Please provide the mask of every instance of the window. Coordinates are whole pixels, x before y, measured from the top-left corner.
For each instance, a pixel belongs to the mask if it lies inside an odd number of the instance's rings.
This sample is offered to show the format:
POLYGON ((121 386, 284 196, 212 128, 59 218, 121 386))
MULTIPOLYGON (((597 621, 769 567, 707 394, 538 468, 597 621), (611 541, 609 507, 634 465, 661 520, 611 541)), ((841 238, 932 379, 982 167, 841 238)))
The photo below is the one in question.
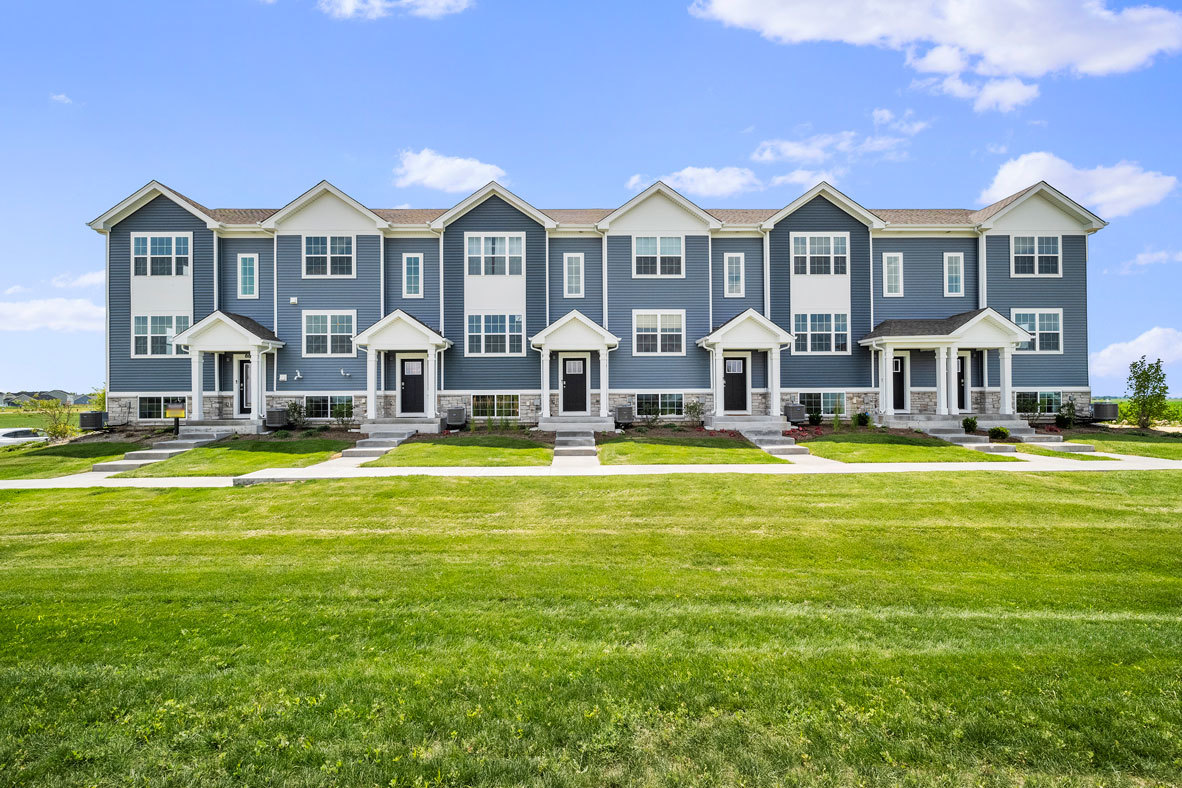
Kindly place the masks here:
POLYGON ((423 298, 422 281, 423 258, 421 254, 413 254, 405 253, 403 257, 403 298, 423 298))
POLYGON ((683 277, 682 243, 683 239, 679 236, 638 236, 633 239, 633 277, 683 277))
POLYGON ((150 357, 154 356, 187 355, 185 348, 173 346, 173 337, 189 328, 190 318, 186 315, 135 315, 133 319, 133 335, 132 356, 150 357))
POLYGON ((903 262, 903 255, 899 253, 883 253, 883 297, 902 297, 904 293, 903 262))
POLYGON ((482 235, 465 233, 468 263, 467 272, 470 276, 485 276, 502 275, 519 276, 523 274, 525 234, 482 235))
POLYGON ((258 259, 256 254, 238 254, 238 298, 258 299, 257 287, 257 275, 258 259))
POLYGON ((511 314, 497 314, 493 315, 467 315, 467 355, 524 355, 524 333, 522 316, 511 314))
POLYGON ((963 279, 964 275, 963 253, 944 253, 944 296, 949 297, 963 297, 964 293, 963 279))
POLYGON ((353 254, 354 240, 352 236, 304 236, 304 278, 311 278, 354 277, 353 254))
POLYGON ((1033 335, 1033 339, 1018 345, 1017 352, 1062 353, 1062 310, 1038 310, 1016 309, 1011 312, 1013 322, 1033 335))
POLYGON ((1055 391, 1016 391, 1017 411, 1021 414, 1031 413, 1046 414, 1055 414, 1059 412, 1061 405, 1061 392, 1055 391))
POLYGON ((517 418, 519 414, 519 395, 491 394, 487 395, 472 395, 472 418, 517 418))
POLYGON ((133 272, 134 276, 183 276, 189 272, 191 233, 178 234, 172 233, 167 235, 135 234, 131 235, 133 272))
POLYGON ((725 297, 743 297, 745 292, 745 256, 741 253, 726 253, 724 257, 725 289, 724 293, 725 297))
POLYGON ((800 403, 805 409, 807 413, 819 413, 823 415, 842 415, 845 410, 845 392, 800 393, 800 403))
POLYGON ((352 342, 354 330, 355 313, 304 312, 304 356, 353 357, 355 353, 352 342))
POLYGON ((1047 276, 1054 277, 1061 276, 1060 253, 1060 238, 1056 236, 1027 236, 1014 236, 1012 240, 1012 258, 1011 275, 1025 277, 1047 276))
POLYGON ((140 419, 164 419, 164 413, 170 408, 186 408, 186 401, 184 397, 150 396, 138 398, 138 414, 140 419))
POLYGON ((680 416, 684 415, 682 394, 667 394, 650 393, 636 395, 636 415, 641 417, 664 416, 680 416))
POLYGON ((633 355, 684 355, 684 311, 670 312, 642 311, 633 311, 634 335, 633 355))
POLYGON ((580 253, 568 253, 563 255, 564 265, 564 298, 582 298, 584 294, 585 277, 584 270, 584 255, 580 253))
POLYGON ((848 271, 848 234, 798 234, 791 234, 793 253, 793 273, 797 275, 845 275, 848 271))
POLYGON ((305 417, 315 419, 342 418, 353 418, 353 395, 322 395, 320 396, 305 396, 304 401, 305 417))
POLYGON ((796 314, 794 318, 795 336, 794 353, 823 353, 844 354, 849 352, 848 316, 843 313, 816 313, 812 314, 796 314))

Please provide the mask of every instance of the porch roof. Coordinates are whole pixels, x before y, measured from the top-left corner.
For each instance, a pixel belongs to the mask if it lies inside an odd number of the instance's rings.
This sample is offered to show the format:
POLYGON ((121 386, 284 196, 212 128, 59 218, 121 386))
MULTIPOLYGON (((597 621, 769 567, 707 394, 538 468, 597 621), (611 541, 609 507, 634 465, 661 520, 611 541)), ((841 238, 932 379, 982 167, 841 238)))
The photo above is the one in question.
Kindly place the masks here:
POLYGON ((612 350, 618 347, 620 339, 578 310, 572 310, 530 338, 531 346, 536 349, 565 350, 612 350))
POLYGON ((450 341, 413 316, 401 309, 397 309, 355 336, 355 343, 360 346, 379 351, 434 349, 445 349, 453 345, 450 341))
POLYGON ((703 347, 719 347, 723 349, 769 349, 792 343, 795 336, 752 308, 749 308, 727 321, 707 335, 698 340, 696 344, 703 347))
POLYGON ((883 321, 858 342, 864 346, 871 345, 912 343, 921 346, 931 346, 961 344, 966 347, 993 347, 1010 346, 1030 339, 1030 334, 994 309, 987 307, 953 315, 946 318, 924 319, 895 319, 883 321))
POLYGON ((271 349, 281 347, 285 344, 274 332, 251 318, 239 314, 217 310, 174 337, 173 343, 188 346, 191 350, 202 351, 226 351, 259 348, 271 349))

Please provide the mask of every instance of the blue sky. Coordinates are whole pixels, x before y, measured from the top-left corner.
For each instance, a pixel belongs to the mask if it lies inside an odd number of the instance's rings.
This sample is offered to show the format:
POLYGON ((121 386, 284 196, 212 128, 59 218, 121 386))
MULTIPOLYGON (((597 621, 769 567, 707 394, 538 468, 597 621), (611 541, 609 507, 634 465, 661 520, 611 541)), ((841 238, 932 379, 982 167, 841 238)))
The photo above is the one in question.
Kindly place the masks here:
POLYGON ((1182 192, 1175 180, 1182 172, 1182 14, 1177 7, 1086 4, 1083 0, 996 0, 977 9, 949 3, 755 0, 545 3, 462 0, 210 0, 203 2, 21 3, 6 8, 10 38, 0 53, 5 77, 0 93, 0 160, 6 183, 0 203, 0 390, 59 387, 85 391, 102 383, 103 239, 84 224, 153 178, 211 207, 279 207, 324 177, 371 207, 449 207, 492 174, 539 208, 618 206, 655 177, 664 177, 704 207, 782 207, 823 176, 866 207, 976 207, 1043 177, 1111 221, 1090 243, 1090 311, 1093 391, 1119 394, 1129 358, 1142 352, 1166 358, 1175 391, 1182 387, 1182 192))

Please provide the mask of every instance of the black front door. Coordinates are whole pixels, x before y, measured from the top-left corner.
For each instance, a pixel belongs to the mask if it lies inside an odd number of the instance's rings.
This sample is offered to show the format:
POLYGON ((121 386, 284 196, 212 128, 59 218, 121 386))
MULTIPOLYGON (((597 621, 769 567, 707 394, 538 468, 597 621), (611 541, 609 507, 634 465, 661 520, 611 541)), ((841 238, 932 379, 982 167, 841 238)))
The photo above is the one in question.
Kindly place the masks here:
POLYGON ((724 358, 724 410, 731 412, 747 410, 747 358, 740 357, 738 358, 724 358))
POLYGON ((244 414, 248 414, 252 413, 251 380, 252 362, 249 360, 239 360, 238 399, 239 413, 244 414))
POLYGON ((400 405, 400 412, 404 414, 416 414, 424 412, 425 394, 425 377, 424 370, 425 364, 422 359, 403 358, 399 360, 400 368, 400 387, 399 391, 400 405))
POLYGON ((575 412, 582 413, 587 411, 587 377, 586 360, 582 358, 565 358, 562 362, 562 410, 566 412, 575 412))
POLYGON ((966 411, 966 399, 965 395, 966 383, 966 358, 962 356, 957 356, 957 368, 958 408, 962 411, 966 411))
POLYGON ((892 362, 893 366, 893 410, 901 412, 905 410, 905 388, 906 384, 905 375, 904 359, 900 357, 895 357, 892 362))

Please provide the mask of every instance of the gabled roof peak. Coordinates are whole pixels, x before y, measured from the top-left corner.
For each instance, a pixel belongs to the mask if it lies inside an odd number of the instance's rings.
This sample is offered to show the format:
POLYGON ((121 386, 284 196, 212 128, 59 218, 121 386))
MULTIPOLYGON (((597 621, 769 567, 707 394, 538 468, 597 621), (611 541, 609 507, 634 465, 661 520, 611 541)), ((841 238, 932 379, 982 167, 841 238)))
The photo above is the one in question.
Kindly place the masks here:
POLYGON ((597 222, 596 229, 603 231, 608 230, 612 222, 655 195, 660 194, 666 197, 683 209, 698 218, 711 229, 718 229, 722 228, 722 222, 716 217, 698 206, 662 181, 658 180, 597 222))
POLYGON ((491 181, 430 222, 431 229, 441 230, 453 221, 494 195, 504 200, 549 230, 558 226, 555 220, 522 199, 497 182, 491 181))

